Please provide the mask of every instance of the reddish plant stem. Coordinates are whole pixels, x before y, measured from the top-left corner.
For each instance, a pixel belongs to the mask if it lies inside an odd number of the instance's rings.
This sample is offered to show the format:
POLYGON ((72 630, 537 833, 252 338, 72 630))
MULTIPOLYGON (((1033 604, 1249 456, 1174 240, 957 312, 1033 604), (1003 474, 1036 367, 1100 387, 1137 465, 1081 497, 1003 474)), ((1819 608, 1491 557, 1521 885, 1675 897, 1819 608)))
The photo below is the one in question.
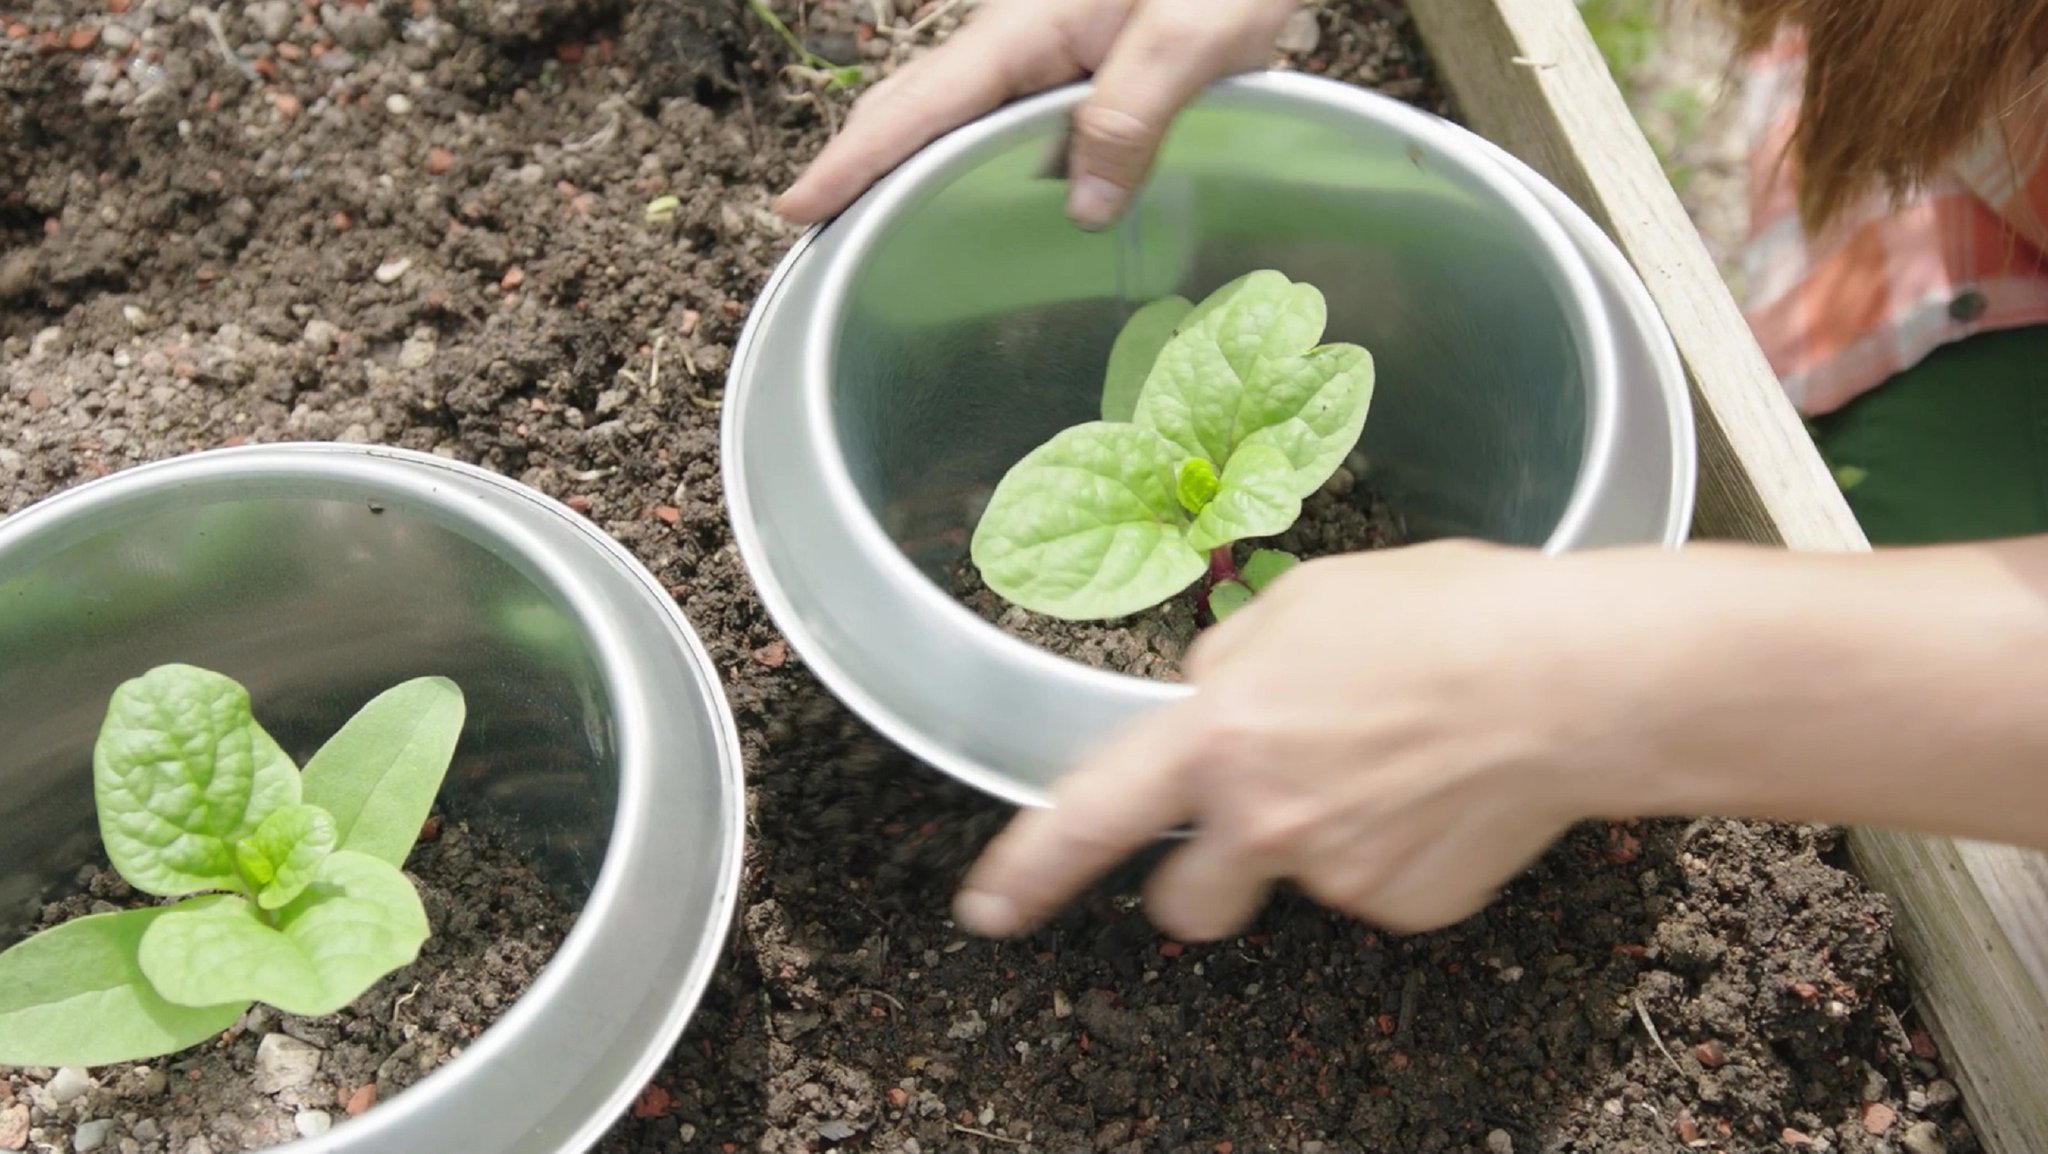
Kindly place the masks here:
POLYGON ((1207 579, 1207 587, 1212 588, 1216 585, 1226 581, 1235 581, 1240 579, 1240 574, 1235 562, 1231 548, 1227 543, 1210 551, 1207 579))
POLYGON ((1210 551, 1208 570, 1203 580, 1198 600, 1198 610, 1213 621, 1214 615, 1210 607, 1210 595, 1216 586, 1227 581, 1237 581, 1241 578, 1230 547, 1227 543, 1210 551))

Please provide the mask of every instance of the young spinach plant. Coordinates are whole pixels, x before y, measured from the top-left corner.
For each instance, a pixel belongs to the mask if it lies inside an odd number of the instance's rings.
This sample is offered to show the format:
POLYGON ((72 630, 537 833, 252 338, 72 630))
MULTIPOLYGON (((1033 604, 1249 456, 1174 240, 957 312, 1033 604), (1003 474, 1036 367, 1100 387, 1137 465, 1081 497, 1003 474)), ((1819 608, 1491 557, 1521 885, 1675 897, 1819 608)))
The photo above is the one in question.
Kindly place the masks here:
POLYGON ((155 1057, 185 1049, 229 1028, 254 1001, 305 1017, 331 1014, 352 1002, 381 977, 413 961, 430 931, 421 899, 400 868, 430 813, 464 723, 465 703, 457 686, 442 677, 409 680, 373 698, 300 769, 253 717, 247 690, 221 674, 183 664, 162 665, 117 687, 94 749, 93 782, 100 834, 113 868, 135 889, 179 903, 77 918, 39 933, 0 954, 0 1065, 91 1066, 155 1057))
POLYGON ((1222 620, 1296 562, 1290 554, 1260 549, 1239 569, 1232 543, 1281 534, 1299 518, 1303 501, 1333 475, 1362 432, 1373 392, 1375 367, 1368 351, 1354 344, 1321 344, 1327 309, 1318 289, 1263 269, 1232 281, 1197 304, 1176 296, 1152 302, 1136 312, 1118 335, 1105 374, 1101 419, 1065 429, 1020 460, 998 484, 971 540, 970 555, 990 589, 1027 610, 1070 620, 1116 618, 1152 607, 1203 580, 1203 601, 1222 620))

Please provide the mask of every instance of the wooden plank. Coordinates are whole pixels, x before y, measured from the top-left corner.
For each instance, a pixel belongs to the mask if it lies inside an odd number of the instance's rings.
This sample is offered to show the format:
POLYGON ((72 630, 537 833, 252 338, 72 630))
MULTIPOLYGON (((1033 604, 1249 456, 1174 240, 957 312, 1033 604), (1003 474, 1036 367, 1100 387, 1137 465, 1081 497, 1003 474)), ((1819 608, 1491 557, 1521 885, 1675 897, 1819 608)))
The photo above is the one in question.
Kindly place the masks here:
MULTIPOLYGON (((1700 431, 1701 477, 1695 537, 1739 539, 1816 551, 1859 551, 1869 546, 1784 395, 1649 144, 1636 124, 1571 0, 1410 0, 1410 8, 1466 123, 1529 163, 1574 199, 1613 237, 1639 271, 1667 322, 1687 370, 1700 431)), ((1925 1014, 1962 1089, 1973 1125, 1992 1154, 2040 1154, 2048 1145, 2048 942, 2048 858, 2014 849, 1860 828, 1850 832, 1850 847, 1861 873, 1894 902, 1898 939, 1925 1014)))

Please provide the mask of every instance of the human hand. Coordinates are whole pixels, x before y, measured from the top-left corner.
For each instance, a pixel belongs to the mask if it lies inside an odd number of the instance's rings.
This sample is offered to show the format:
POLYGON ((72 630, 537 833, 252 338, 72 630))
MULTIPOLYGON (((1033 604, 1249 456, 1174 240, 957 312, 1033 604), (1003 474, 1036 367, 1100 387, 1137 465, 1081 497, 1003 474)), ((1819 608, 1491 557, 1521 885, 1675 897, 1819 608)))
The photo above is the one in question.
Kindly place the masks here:
POLYGON ((799 223, 814 223, 842 211, 869 185, 935 138, 1014 99, 1094 74, 1094 91, 1073 113, 1068 215, 1085 228, 1102 228, 1113 222, 1146 176, 1171 118, 1207 84, 1225 75, 1258 67, 1269 59, 1280 28, 1298 0, 989 0, 949 41, 875 85, 857 101, 843 129, 776 204, 776 211, 799 223))
POLYGON ((1663 550, 1612 550, 1551 559, 1532 552, 1456 542, 1304 563, 1197 642, 1187 663, 1195 694, 1144 719, 1054 785, 1054 807, 1024 811, 986 850, 956 901, 956 918, 971 931, 1002 937, 1031 929, 1111 865, 1185 821, 1197 827, 1148 880, 1145 905, 1154 923, 1181 940, 1211 940, 1235 933, 1257 913, 1272 882, 1291 879, 1318 901, 1400 932, 1437 928, 1475 912, 1573 822, 1591 816, 1635 816, 1630 806, 1672 803, 1643 769, 1659 763, 1659 743, 1691 722, 1670 678, 1689 661, 1686 641, 1711 618, 1697 611, 1719 582, 1711 565, 1674 565, 1663 550))

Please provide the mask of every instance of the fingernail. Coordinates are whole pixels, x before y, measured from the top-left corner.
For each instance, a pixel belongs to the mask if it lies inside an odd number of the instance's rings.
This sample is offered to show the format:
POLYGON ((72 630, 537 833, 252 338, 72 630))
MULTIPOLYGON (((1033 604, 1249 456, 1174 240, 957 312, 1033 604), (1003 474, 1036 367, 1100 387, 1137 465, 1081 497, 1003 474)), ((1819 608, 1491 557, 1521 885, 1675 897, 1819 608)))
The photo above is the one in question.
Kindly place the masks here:
POLYGON ((1022 928, 1022 917, 1016 905, 1010 898, 982 891, 964 890, 955 897, 954 919, 970 932, 986 937, 1002 938, 1012 936, 1022 928))
POLYGON ((1067 205, 1068 215, 1083 228, 1098 229, 1109 226, 1121 211, 1128 196, 1127 191, 1113 182, 1097 175, 1081 175, 1072 180, 1067 205))

